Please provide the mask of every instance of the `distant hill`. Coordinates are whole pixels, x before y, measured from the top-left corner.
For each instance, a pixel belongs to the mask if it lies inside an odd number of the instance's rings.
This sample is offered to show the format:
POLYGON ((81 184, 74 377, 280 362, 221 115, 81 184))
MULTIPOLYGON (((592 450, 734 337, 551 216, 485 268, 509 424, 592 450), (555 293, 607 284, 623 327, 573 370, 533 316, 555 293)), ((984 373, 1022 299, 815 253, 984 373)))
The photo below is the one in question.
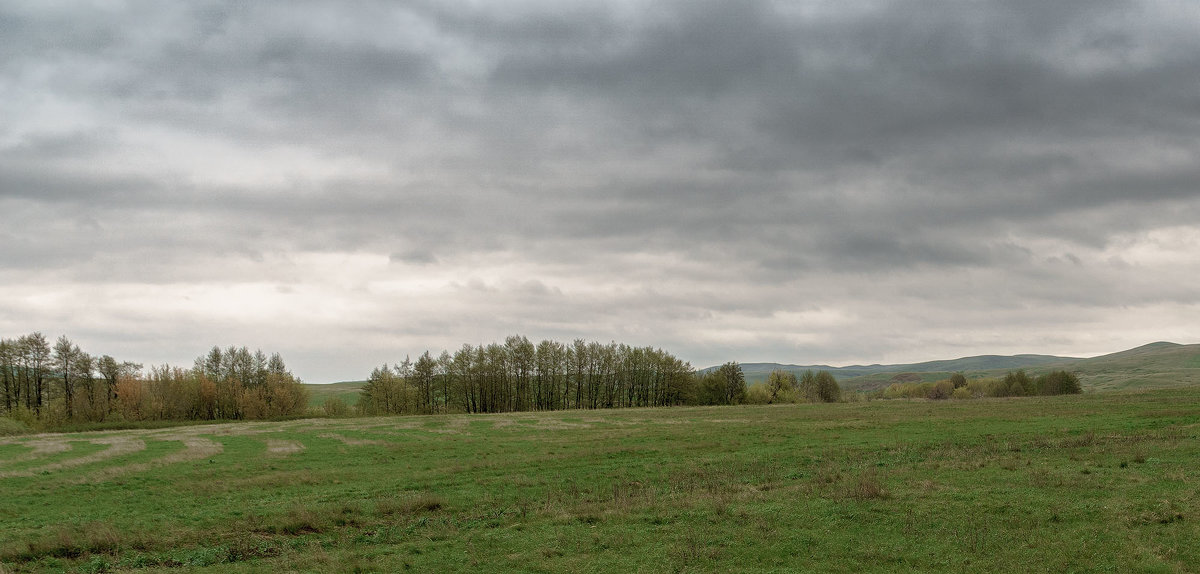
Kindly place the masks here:
POLYGON ((1174 387, 1200 384, 1200 344, 1183 345, 1167 342, 1158 342, 1121 352, 1088 359, 1080 359, 1063 367, 1078 374, 1085 389, 1108 390, 1123 390, 1174 387))
POLYGON ((1077 374, 1086 390, 1125 390, 1143 388, 1161 388, 1200 384, 1200 344, 1182 345, 1169 342, 1157 342, 1128 350, 1092 358, 1080 358, 1026 354, 1009 356, 985 355, 908 364, 836 366, 821 365, 797 365, 773 363, 742 363, 749 384, 765 381, 771 370, 780 369, 798 374, 806 370, 825 370, 837 377, 843 388, 865 390, 882 388, 898 380, 934 381, 946 378, 956 372, 963 372, 970 377, 1001 376, 1009 370, 1024 369, 1034 375, 1054 370, 1063 369, 1077 374))

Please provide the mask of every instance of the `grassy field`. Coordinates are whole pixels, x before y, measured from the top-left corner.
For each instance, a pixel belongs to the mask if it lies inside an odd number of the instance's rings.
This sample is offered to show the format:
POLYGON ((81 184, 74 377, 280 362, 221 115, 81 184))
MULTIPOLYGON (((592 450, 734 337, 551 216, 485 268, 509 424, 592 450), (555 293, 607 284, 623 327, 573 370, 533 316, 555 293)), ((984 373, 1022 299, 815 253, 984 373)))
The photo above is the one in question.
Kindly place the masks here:
POLYGON ((999 572, 1187 572, 1200 570, 1200 387, 1133 393, 964 401, 883 401, 854 404, 723 407, 287 421, 0 438, 0 571, 136 572, 423 571, 591 572, 999 572))
POLYGON ((347 406, 352 407, 356 404, 365 381, 348 381, 344 382, 321 384, 304 384, 305 388, 309 390, 309 406, 313 408, 321 408, 328 398, 340 398, 347 406))

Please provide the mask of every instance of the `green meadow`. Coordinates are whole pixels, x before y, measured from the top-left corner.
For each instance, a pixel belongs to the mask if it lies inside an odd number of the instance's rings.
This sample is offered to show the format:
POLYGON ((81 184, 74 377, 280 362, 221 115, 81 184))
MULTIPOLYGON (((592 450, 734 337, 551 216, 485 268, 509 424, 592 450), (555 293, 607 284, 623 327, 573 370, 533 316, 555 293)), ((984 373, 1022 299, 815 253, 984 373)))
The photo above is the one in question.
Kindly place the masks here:
POLYGON ((278 572, 284 571, 691 572, 1190 572, 1200 566, 1200 387, 1140 392, 961 401, 896 400, 848 403, 297 420, 0 437, 0 572, 278 572))
POLYGON ((305 384, 309 397, 309 408, 320 409, 327 400, 336 398, 348 406, 353 407, 361 395, 361 390, 366 381, 350 381, 337 383, 319 384, 305 384))

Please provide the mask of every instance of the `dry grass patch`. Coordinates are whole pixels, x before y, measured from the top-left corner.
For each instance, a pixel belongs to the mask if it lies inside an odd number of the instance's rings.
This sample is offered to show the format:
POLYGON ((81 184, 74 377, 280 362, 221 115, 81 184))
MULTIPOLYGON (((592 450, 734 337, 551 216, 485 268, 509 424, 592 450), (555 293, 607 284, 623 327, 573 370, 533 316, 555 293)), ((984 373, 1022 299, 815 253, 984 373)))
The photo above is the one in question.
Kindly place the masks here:
POLYGON ((204 437, 194 436, 186 436, 175 439, 184 444, 184 449, 150 462, 129 464, 102 469, 80 479, 80 481, 102 481, 128 473, 143 472, 157 467, 197 460, 201 460, 221 453, 224 449, 223 444, 204 437))
POLYGON ((32 540, 12 544, 0 551, 0 559, 16 562, 28 562, 47 557, 56 558, 76 558, 90 554, 115 554, 123 547, 145 549, 151 547, 151 538, 140 533, 119 529, 106 522, 97 521, 79 525, 59 525, 41 537, 32 540))
POLYGON ((0 464, 6 464, 17 463, 34 460, 42 457, 70 451, 73 447, 70 442, 63 436, 51 437, 29 440, 10 440, 0 441, 0 444, 13 444, 31 449, 27 452, 1 461, 0 464))
POLYGON ((274 455, 287 456, 305 450, 305 446, 300 442, 291 440, 271 439, 266 439, 267 453, 274 455))
POLYGON ((858 500, 887 499, 891 497, 887 490, 885 489, 882 481, 874 469, 869 469, 868 471, 861 474, 849 483, 844 492, 844 496, 858 500))
POLYGON ((890 499, 891 495, 885 487, 884 482, 876 468, 868 467, 857 472, 845 471, 831 465, 824 465, 817 471, 809 485, 810 492, 828 498, 836 500, 883 500, 890 499))
POLYGON ((376 513, 381 516, 410 515, 440 511, 445 505, 444 499, 433 493, 426 491, 419 491, 396 496, 391 496, 380 498, 375 500, 376 513))
POLYGON ((44 438, 23 442, 24 445, 33 449, 28 455, 39 456, 70 451, 72 448, 71 444, 63 437, 54 439, 44 438))
POLYGON ((119 456, 135 453, 145 449, 146 445, 142 439, 129 436, 115 436, 89 439, 94 444, 105 444, 110 446, 99 452, 26 470, 16 471, 0 472, 0 478, 11 477, 22 477, 33 476, 41 473, 94 463, 119 456))
POLYGON ((324 433, 317 435, 320 438, 325 438, 337 440, 348 446, 388 445, 386 441, 374 439, 357 439, 334 433, 324 433))
POLYGON ((307 469, 290 471, 276 471, 272 473, 252 475, 242 479, 228 483, 230 489, 254 488, 258 489, 271 488, 278 488, 296 485, 313 486, 325 483, 329 481, 307 469))

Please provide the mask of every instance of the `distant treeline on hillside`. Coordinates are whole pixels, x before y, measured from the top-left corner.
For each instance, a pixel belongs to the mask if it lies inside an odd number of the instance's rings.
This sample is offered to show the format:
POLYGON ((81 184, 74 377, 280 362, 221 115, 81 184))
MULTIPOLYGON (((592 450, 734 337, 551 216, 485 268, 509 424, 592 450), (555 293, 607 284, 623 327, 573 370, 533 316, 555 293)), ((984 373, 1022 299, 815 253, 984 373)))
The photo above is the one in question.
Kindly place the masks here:
POLYGON ((1003 378, 981 378, 968 380, 963 374, 957 373, 946 379, 935 382, 898 382, 870 394, 870 398, 892 399, 896 398, 961 399, 992 397, 1017 397, 1022 396, 1076 394, 1083 392, 1078 378, 1075 374, 1062 370, 1053 371, 1035 378, 1030 376, 1023 370, 1009 371, 1003 378))

